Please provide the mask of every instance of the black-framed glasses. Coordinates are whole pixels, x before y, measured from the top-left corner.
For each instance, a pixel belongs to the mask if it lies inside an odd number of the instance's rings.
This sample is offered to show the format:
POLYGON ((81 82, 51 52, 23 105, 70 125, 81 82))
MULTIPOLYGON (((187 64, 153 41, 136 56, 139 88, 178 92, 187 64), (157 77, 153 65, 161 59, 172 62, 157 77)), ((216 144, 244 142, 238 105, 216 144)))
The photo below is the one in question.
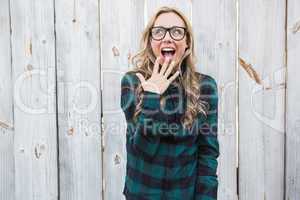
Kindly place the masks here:
POLYGON ((168 28, 166 28, 162 26, 156 26, 151 28, 151 37, 155 40, 162 40, 165 36, 168 31, 170 36, 170 37, 175 40, 178 41, 183 39, 186 33, 186 28, 184 27, 175 26, 168 28))

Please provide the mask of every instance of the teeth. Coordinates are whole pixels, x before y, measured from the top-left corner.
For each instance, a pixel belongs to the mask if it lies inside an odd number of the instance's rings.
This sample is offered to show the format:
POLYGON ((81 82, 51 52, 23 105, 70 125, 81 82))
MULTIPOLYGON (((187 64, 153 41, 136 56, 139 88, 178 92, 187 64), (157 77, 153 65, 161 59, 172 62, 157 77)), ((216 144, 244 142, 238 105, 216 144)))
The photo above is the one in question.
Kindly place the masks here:
POLYGON ((176 49, 170 48, 163 48, 162 51, 174 51, 176 49))

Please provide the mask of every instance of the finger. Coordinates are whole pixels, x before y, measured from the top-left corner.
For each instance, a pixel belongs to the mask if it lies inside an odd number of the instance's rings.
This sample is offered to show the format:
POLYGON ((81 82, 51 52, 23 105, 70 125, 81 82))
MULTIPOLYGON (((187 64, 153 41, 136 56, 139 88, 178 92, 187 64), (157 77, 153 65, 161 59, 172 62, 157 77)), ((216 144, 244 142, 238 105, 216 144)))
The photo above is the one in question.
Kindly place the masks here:
POLYGON ((136 74, 142 84, 143 83, 145 82, 145 79, 143 75, 139 73, 136 73, 136 74))
POLYGON ((166 72, 165 71, 167 68, 169 64, 170 60, 170 58, 169 58, 165 59, 165 60, 161 69, 159 73, 162 75, 166 72))
POLYGON ((171 82, 173 82, 177 77, 179 75, 179 71, 176 71, 168 80, 171 82))
POLYGON ((169 76, 169 75, 172 71, 175 65, 175 61, 173 60, 169 66, 167 70, 164 75, 167 77, 169 76))
POLYGON ((157 58, 154 65, 153 72, 154 73, 158 73, 159 65, 160 57, 157 57, 157 58))

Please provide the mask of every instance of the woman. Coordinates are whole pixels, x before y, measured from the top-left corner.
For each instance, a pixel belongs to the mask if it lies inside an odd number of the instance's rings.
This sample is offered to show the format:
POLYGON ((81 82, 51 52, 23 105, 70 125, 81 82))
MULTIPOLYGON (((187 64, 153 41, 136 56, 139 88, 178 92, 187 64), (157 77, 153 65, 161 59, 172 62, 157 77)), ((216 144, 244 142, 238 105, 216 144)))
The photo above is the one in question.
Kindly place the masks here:
POLYGON ((186 17, 176 9, 162 6, 155 14, 149 22, 142 35, 141 50, 133 59, 134 69, 126 73, 121 79, 121 107, 125 115, 127 124, 126 145, 127 154, 126 179, 123 194, 130 200, 154 200, 158 199, 175 200, 212 200, 217 199, 218 181, 216 172, 218 164, 217 159, 219 155, 219 145, 217 135, 217 116, 218 105, 217 86, 215 81, 212 77, 195 71, 194 42, 191 26, 186 17))

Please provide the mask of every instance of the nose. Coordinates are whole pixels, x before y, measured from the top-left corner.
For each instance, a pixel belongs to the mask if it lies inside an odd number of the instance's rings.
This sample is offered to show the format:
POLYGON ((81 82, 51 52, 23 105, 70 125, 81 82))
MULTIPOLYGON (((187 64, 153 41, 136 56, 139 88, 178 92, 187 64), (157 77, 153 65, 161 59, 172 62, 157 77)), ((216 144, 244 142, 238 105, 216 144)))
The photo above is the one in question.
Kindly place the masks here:
POLYGON ((172 39, 169 32, 168 30, 164 38, 163 37, 163 41, 171 41, 172 39))

